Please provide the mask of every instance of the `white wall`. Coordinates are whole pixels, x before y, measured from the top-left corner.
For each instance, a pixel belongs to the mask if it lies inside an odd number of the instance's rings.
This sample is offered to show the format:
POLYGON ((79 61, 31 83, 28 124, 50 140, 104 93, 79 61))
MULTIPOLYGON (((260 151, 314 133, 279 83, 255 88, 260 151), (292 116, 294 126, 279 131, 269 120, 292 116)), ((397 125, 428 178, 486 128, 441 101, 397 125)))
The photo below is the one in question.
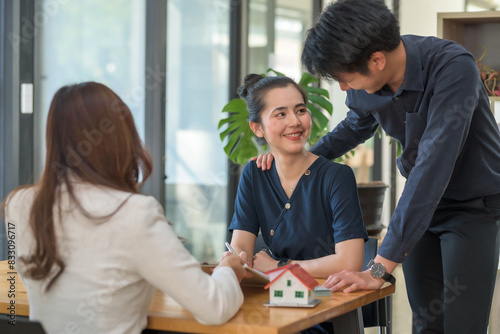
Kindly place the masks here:
POLYGON ((464 11, 465 5, 465 0, 417 0, 400 0, 399 18, 401 30, 401 34, 411 34, 427 36, 436 36, 437 32, 437 12, 460 12, 464 11))

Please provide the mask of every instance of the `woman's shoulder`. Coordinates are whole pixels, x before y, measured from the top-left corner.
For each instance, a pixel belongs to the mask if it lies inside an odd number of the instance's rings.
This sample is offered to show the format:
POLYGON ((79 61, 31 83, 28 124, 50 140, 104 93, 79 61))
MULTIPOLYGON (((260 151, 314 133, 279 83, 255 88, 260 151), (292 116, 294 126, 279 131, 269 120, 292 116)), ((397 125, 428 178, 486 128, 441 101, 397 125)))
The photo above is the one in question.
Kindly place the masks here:
POLYGON ((250 160, 243 168, 241 173, 241 177, 244 178, 254 179, 255 178, 263 177, 264 175, 267 171, 262 172, 261 168, 257 167, 257 165, 256 161, 250 160))
MULTIPOLYGON (((31 213, 31 209, 36 193, 36 186, 29 186, 16 189, 9 194, 5 200, 4 205, 4 210, 5 222, 9 224, 14 224, 19 229, 26 225, 29 220, 29 217, 31 213)), ((19 235, 21 230, 19 230, 19 235)))
POLYGON ((315 163, 317 164, 318 168, 323 169, 331 173, 333 172, 338 173, 353 173, 352 168, 347 165, 335 162, 327 159, 321 156, 319 156, 315 163))
POLYGON ((130 198, 129 199, 130 203, 129 205, 133 207, 133 208, 150 210, 154 208, 162 208, 162 207, 159 201, 154 197, 149 195, 141 194, 135 194, 129 193, 130 198))
POLYGON ((25 210, 30 207, 33 201, 36 191, 36 186, 30 186, 26 187, 22 187, 14 190, 6 196, 5 205, 6 212, 8 215, 8 211, 25 210))
POLYGON ((350 166, 343 164, 334 162, 320 156, 317 160, 318 162, 318 170, 317 177, 321 179, 321 184, 329 186, 337 186, 343 184, 348 185, 355 184, 356 182, 353 170, 350 166))
POLYGON ((131 210, 148 209, 159 206, 161 206, 157 199, 152 196, 139 193, 134 193, 127 191, 119 190, 101 186, 87 185, 77 189, 77 195, 84 203, 100 205, 98 204, 113 206, 113 203, 123 203, 123 205, 131 210))
POLYGON ((242 170, 242 173, 251 173, 257 170, 258 170, 256 161, 252 160, 251 160, 247 163, 246 163, 242 170))

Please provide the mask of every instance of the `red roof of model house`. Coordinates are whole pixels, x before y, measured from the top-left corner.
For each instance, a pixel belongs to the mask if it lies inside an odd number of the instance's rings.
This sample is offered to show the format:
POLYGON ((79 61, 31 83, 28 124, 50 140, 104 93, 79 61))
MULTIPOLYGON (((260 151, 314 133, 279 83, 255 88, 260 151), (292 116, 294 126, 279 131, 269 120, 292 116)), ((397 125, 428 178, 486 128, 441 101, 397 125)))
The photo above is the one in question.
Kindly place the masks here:
POLYGON ((315 279, 298 264, 290 264, 285 266, 277 268, 273 270, 266 272, 270 279, 270 283, 265 286, 265 289, 268 289, 268 287, 286 272, 288 271, 292 273, 300 282, 310 290, 315 289, 313 288, 319 285, 319 284, 315 279))

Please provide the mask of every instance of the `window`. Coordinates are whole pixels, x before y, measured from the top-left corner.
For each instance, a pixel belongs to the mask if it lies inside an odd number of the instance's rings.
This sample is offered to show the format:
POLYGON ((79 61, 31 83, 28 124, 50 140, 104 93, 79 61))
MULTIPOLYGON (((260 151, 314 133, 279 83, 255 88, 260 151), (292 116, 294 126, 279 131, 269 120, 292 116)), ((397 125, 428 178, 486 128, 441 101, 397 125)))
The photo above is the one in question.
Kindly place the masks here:
POLYGON ((41 117, 38 132, 37 148, 34 152, 39 152, 36 158, 37 168, 36 175, 42 171, 45 152, 45 131, 46 117, 52 97, 61 86, 90 80, 105 84, 117 93, 131 109, 139 134, 144 138, 145 125, 144 116, 145 68, 145 2, 136 0, 122 0, 108 1, 92 0, 57 3, 50 0, 43 0, 35 17, 45 18, 40 26, 40 66, 39 81, 35 83, 35 88, 41 92, 40 96, 39 111, 41 117))
POLYGON ((301 68, 300 57, 302 46, 306 31, 312 24, 313 12, 312 14, 313 0, 279 0, 275 1, 255 0, 250 0, 249 27, 248 45, 249 49, 249 72, 262 73, 270 67, 287 75, 298 81, 301 75, 301 68))
POLYGON ((304 298, 304 291, 295 291, 295 298, 304 298))
POLYGON ((292 281, 293 280, 289 279, 287 281, 287 287, 291 287, 292 285, 292 281))
MULTIPOLYGON (((229 21, 231 8, 228 0, 207 1, 203 0, 168 0, 165 16, 167 23, 167 48, 166 132, 165 172, 166 218, 173 222, 176 233, 188 240, 186 247, 201 261, 215 261, 222 252, 226 233, 227 173, 227 160, 218 138, 217 126, 221 109, 228 99, 229 37, 229 21)), ((90 80, 101 82, 107 85, 123 98, 131 110, 140 135, 144 139, 146 130, 145 119, 145 97, 148 84, 157 73, 155 69, 146 67, 146 2, 141 0, 127 0, 70 2, 56 3, 52 0, 44 0, 39 3, 38 17, 45 16, 38 36, 40 40, 40 71, 35 87, 39 93, 39 106, 40 121, 37 125, 36 175, 43 169, 45 121, 50 102, 56 90, 63 85, 90 80)), ((155 161, 161 160, 163 156, 152 156, 155 161)))
POLYGON ((283 291, 281 290, 275 290, 274 293, 274 297, 278 297, 279 298, 283 297, 283 291))
POLYGON ((166 216, 172 223, 177 234, 187 239, 186 248, 200 261, 215 262, 224 250, 224 244, 227 228, 227 159, 219 138, 217 127, 223 106, 228 102, 229 58, 229 27, 230 7, 229 0, 222 1, 190 0, 169 0, 167 7, 167 69, 166 142, 166 216))

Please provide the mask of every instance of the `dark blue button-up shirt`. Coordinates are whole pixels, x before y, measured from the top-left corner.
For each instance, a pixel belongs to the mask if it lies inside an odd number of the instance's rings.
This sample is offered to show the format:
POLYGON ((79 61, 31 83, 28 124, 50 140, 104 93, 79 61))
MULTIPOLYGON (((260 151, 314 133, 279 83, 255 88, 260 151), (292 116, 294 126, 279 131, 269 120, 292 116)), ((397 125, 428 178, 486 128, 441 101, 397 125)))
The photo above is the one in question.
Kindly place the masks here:
POLYGON ((406 65, 404 82, 395 94, 386 86, 374 94, 369 94, 362 90, 348 90, 346 104, 350 109, 345 119, 314 146, 311 151, 330 159, 340 156, 372 136, 379 125, 390 135, 401 143, 403 150, 397 161, 398 168, 407 181, 396 209, 391 219, 385 239, 379 250, 379 255, 396 262, 403 262, 429 226, 436 207, 442 198, 464 200, 492 195, 500 193, 500 133, 490 108, 488 97, 479 75, 478 67, 472 55, 459 44, 438 38, 407 35, 401 37, 406 51, 406 65))
POLYGON ((252 160, 243 169, 239 183, 235 204, 235 211, 229 230, 244 230, 257 235, 260 228, 264 240, 275 258, 288 258, 296 260, 307 260, 335 254, 335 244, 347 240, 358 238, 367 238, 358 199, 354 174, 348 166, 337 164, 320 157, 308 168, 309 172, 302 175, 289 199, 283 189, 274 162, 270 170, 262 172, 252 160))

